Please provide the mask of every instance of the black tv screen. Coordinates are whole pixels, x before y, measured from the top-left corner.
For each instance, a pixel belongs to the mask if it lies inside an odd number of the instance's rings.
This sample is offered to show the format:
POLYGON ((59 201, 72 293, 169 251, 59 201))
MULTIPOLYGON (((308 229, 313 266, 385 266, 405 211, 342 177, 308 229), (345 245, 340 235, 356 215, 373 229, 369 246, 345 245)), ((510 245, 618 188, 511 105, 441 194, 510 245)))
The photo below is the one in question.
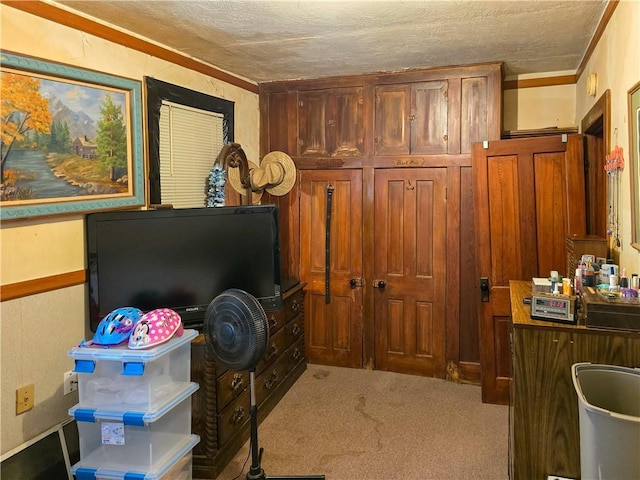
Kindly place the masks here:
POLYGON ((180 314, 185 327, 201 329, 206 308, 214 298, 228 288, 239 288, 255 296, 266 311, 281 309, 280 252, 278 210, 275 205, 251 206, 106 212, 87 214, 86 231, 89 295, 89 324, 93 332, 104 315, 119 307, 137 307, 144 312, 163 307, 171 308, 180 314))

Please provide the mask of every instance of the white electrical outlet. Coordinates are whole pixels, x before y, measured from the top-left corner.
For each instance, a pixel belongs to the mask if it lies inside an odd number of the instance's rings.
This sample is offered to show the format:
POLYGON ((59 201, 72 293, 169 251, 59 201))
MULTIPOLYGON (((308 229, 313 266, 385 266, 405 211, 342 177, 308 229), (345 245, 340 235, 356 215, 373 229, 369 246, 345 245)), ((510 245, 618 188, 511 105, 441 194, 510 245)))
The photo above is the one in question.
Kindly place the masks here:
POLYGON ((64 395, 67 395, 77 390, 78 386, 78 377, 77 372, 72 371, 68 371, 64 373, 63 383, 64 395))

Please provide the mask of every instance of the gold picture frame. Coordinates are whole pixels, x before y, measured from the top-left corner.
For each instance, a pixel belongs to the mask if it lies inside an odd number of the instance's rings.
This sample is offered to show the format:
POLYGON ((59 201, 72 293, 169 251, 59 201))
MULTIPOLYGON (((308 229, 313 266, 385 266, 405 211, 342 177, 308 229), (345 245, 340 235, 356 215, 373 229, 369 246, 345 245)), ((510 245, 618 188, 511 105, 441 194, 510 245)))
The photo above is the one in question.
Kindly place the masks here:
POLYGON ((631 209, 631 245, 636 249, 640 251, 640 211, 640 109, 640 82, 637 82, 628 92, 629 129, 630 185, 631 209))

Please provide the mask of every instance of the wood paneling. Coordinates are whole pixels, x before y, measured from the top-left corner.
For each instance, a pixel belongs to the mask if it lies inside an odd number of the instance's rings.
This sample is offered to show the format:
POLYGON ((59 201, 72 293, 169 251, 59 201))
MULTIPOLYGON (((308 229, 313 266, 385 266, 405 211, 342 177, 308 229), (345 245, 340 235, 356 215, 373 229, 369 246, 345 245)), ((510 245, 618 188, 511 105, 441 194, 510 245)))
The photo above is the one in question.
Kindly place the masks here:
MULTIPOLYGON (((323 275, 318 271, 311 276, 318 281, 302 277, 317 289, 317 293, 307 295, 308 319, 315 324, 308 328, 308 336, 314 334, 315 341, 339 352, 338 344, 360 342, 362 355, 361 365, 377 369, 378 335, 376 328, 377 301, 380 291, 372 286, 375 279, 377 258, 382 250, 374 231, 382 218, 379 213, 376 179, 390 171, 401 171, 409 179, 413 170, 431 169, 444 171, 445 205, 433 211, 444 224, 439 234, 447 247, 443 259, 427 259, 419 253, 431 248, 430 241, 409 241, 397 227, 390 235, 395 246, 403 241, 409 250, 385 252, 391 267, 401 271, 414 261, 433 267, 435 261, 443 260, 444 310, 437 314, 434 305, 406 302, 401 295, 388 304, 392 318, 412 316, 412 330, 419 331, 420 341, 414 340, 413 350, 443 351, 447 377, 453 380, 479 382, 480 378, 475 263, 473 180, 470 144, 479 140, 499 140, 501 130, 501 101, 502 69, 499 63, 417 70, 403 72, 265 83, 261 85, 261 150, 263 154, 285 144, 297 167, 303 184, 311 173, 338 180, 343 170, 358 170, 361 176, 361 198, 352 197, 350 208, 361 210, 361 282, 348 296, 340 294, 332 271, 331 297, 336 313, 340 302, 354 301, 349 308, 361 318, 361 333, 359 339, 347 335, 347 323, 327 321, 323 275), (352 119, 355 112, 349 91, 362 92, 362 141, 353 133, 361 128, 352 119), (444 322, 444 337, 427 339, 426 332, 440 323, 444 322), (316 114, 304 112, 305 95, 316 96, 316 114), (357 144, 358 154, 337 154, 341 144, 353 145, 357 144), (276 120, 270 122, 270 108, 275 108, 276 120), (312 150, 298 150, 314 142, 312 150), (341 103, 345 115, 336 114, 341 103), (334 128, 327 125, 335 117, 334 128), (281 124, 286 115, 288 125, 281 124)), ((283 258, 291 259, 290 266, 323 263, 324 233, 319 214, 310 217, 308 207, 302 207, 311 191, 296 190, 278 201, 289 204, 288 215, 298 218, 300 231, 283 242, 283 258), (311 246, 323 255, 304 258, 311 246), (310 234, 304 222, 311 224, 317 233, 310 234)), ((326 355, 324 362, 343 361, 340 353, 326 355)), ((401 323, 393 323, 395 335, 400 335, 401 323)), ((433 375, 442 376, 445 369, 440 365, 433 375)), ((353 245, 345 237, 342 245, 353 245)))

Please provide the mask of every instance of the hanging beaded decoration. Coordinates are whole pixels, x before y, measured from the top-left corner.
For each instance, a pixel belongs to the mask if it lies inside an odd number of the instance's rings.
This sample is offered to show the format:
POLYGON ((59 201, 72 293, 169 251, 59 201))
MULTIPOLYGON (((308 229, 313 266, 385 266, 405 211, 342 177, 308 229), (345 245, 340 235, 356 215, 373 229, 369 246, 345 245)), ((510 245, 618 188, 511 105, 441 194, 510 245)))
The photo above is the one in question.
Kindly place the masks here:
POLYGON ((624 167, 623 149, 617 145, 606 158, 605 166, 604 167, 607 173, 609 188, 608 190, 609 202, 608 208, 609 226, 607 233, 614 240, 616 247, 620 247, 619 217, 620 189, 619 185, 620 181, 620 173, 624 167))
POLYGON ((216 162, 210 171, 208 179, 208 186, 206 202, 206 207, 221 207, 225 206, 225 192, 224 192, 226 181, 226 172, 223 166, 216 162))

